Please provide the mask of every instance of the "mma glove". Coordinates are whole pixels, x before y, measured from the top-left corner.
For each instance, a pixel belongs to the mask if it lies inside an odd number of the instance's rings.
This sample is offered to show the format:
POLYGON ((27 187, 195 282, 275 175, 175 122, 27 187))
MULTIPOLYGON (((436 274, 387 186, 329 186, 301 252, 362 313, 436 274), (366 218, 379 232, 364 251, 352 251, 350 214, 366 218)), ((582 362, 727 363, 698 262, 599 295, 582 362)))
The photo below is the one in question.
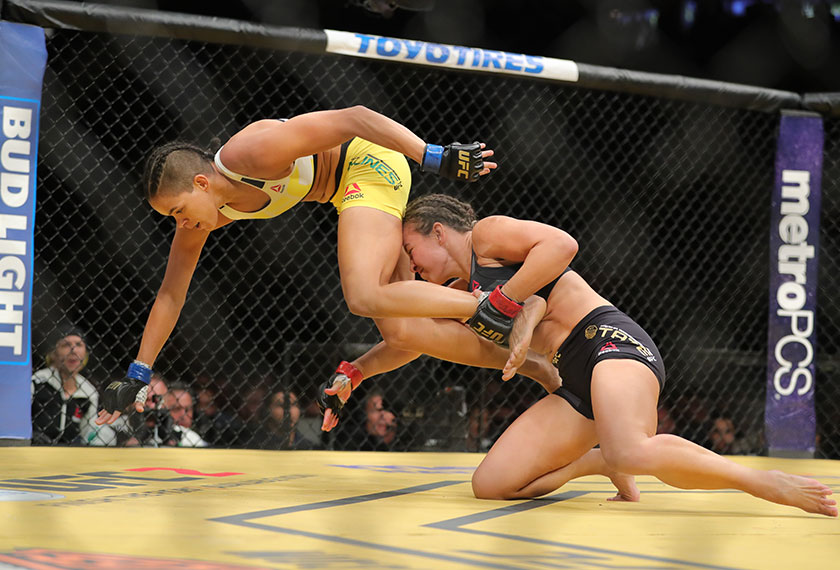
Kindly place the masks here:
POLYGON ((484 168, 484 164, 480 142, 465 144, 455 142, 449 145, 443 146, 430 144, 426 145, 421 165, 421 171, 439 174, 442 178, 464 181, 473 182, 479 179, 480 173, 484 168))
POLYGON ((482 293, 475 313, 467 322, 468 326, 478 335, 503 346, 508 346, 508 342, 515 318, 523 308, 522 304, 507 297, 501 290, 501 284, 490 293, 482 293))
POLYGON ((349 362, 342 361, 331 378, 322 384, 318 392, 317 403, 322 414, 326 412, 327 409, 331 410, 336 419, 340 419, 341 410, 349 398, 352 391, 362 382, 363 378, 362 373, 349 362), (324 391, 330 388, 334 389, 336 394, 328 394, 324 391))
POLYGON ((129 367, 125 377, 109 383, 103 392, 102 399, 102 406, 108 413, 123 412, 129 405, 137 403, 145 406, 151 377, 151 367, 139 361, 134 361, 129 367))

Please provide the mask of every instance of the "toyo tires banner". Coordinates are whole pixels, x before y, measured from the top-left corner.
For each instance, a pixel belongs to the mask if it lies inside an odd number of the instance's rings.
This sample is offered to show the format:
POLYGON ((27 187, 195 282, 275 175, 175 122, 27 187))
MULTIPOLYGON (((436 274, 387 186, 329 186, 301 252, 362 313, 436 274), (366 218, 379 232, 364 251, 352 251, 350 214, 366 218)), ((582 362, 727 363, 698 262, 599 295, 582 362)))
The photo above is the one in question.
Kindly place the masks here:
POLYGON ((26 440, 31 438, 31 319, 33 272, 33 243, 38 130, 42 84, 46 61, 46 50, 43 28, 0 21, 0 440, 15 439, 26 440))
POLYGON ((576 82, 580 76, 576 62, 546 57, 459 46, 341 31, 326 29, 327 38, 326 52, 359 57, 395 61, 461 70, 508 74, 557 80, 571 82, 576 82))

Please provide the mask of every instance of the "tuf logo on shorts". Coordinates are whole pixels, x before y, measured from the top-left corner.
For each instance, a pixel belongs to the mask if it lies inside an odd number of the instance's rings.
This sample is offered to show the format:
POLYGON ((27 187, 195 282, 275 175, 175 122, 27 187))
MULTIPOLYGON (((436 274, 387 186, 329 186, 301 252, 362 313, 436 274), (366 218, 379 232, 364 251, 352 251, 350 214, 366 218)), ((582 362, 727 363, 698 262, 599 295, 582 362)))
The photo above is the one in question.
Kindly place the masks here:
POLYGON ((468 150, 458 150, 458 163, 460 168, 457 173, 458 178, 463 176, 464 179, 469 179, 469 170, 470 156, 468 150))
POLYGON ((364 195, 361 189, 357 183, 352 183, 346 187, 344 192, 344 196, 342 200, 342 203, 364 198, 364 195))

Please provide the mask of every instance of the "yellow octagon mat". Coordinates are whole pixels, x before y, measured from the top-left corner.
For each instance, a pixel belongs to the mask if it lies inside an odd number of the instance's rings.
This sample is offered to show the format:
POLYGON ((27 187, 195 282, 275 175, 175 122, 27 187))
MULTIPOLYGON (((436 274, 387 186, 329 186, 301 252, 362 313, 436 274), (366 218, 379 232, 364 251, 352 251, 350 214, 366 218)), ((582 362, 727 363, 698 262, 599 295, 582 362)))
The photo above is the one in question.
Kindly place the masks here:
MULTIPOLYGON (((194 569, 420 569, 471 568, 535 570, 560 569, 835 569, 840 568, 840 521, 768 503, 736 491, 681 491, 647 477, 638 477, 643 501, 635 504, 606 502, 614 490, 606 477, 583 477, 542 499, 515 501, 476 500, 471 494, 469 479, 482 455, 459 453, 385 453, 195 449, 9 448, 0 448, 0 569, 194 569)), ((840 461, 735 457, 736 461, 760 468, 776 468, 817 477, 840 494, 840 461)))

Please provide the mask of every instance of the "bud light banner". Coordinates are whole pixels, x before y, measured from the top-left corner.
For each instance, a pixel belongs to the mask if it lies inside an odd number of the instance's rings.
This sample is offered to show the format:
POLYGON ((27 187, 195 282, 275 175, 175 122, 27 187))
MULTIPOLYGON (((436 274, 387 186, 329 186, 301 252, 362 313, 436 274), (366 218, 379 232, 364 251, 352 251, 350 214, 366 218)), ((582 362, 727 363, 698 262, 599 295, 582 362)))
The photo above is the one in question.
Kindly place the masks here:
POLYGON ((770 279, 768 345, 767 390, 765 413, 766 435, 770 456, 813 457, 816 429, 814 399, 816 344, 816 306, 823 143, 824 138, 822 118, 815 114, 792 111, 782 113, 777 147, 770 229, 770 279))
POLYGON ((26 440, 31 438, 31 319, 33 272, 33 243, 38 129, 42 83, 46 60, 46 50, 43 28, 0 21, 0 439, 15 439, 26 440))

